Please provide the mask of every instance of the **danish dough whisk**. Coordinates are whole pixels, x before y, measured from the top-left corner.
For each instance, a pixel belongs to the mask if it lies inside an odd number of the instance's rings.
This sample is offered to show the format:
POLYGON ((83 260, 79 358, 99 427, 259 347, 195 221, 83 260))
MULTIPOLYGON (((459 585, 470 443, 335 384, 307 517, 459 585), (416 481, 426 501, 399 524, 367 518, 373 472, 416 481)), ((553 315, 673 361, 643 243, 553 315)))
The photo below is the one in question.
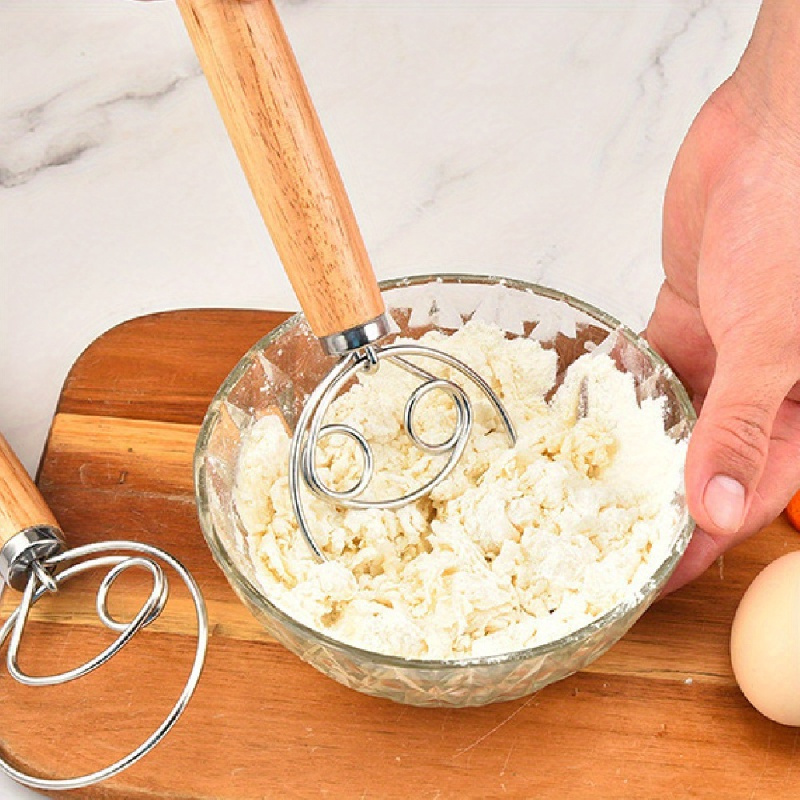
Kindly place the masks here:
POLYGON ((463 453, 472 425, 472 405, 465 389, 419 365, 420 361, 448 366, 480 391, 492 405, 512 447, 517 436, 501 401, 486 381, 464 362, 436 349, 414 343, 383 343, 392 326, 340 175, 287 38, 271 0, 178 0, 186 26, 256 201, 310 327, 326 353, 340 359, 308 397, 294 429, 290 450, 289 489, 300 531, 317 559, 325 558, 308 525, 300 491, 301 483, 322 499, 350 508, 398 508, 428 493, 450 473, 463 453), (403 421, 406 434, 421 451, 447 456, 440 471, 423 485, 400 496, 367 500, 363 495, 375 471, 371 447, 359 430, 347 424, 326 424, 323 417, 337 394, 359 370, 377 370, 386 359, 421 380, 404 407, 403 421), (362 473, 352 486, 338 491, 323 483, 314 459, 319 440, 334 433, 349 437, 361 453, 362 473), (425 442, 414 422, 420 400, 433 391, 444 391, 452 400, 456 415, 455 429, 444 442, 425 442))
POLYGON ((167 604, 168 584, 162 563, 176 572, 188 589, 194 605, 197 624, 197 644, 191 668, 181 693, 163 721, 150 736, 131 752, 108 766, 86 774, 69 778, 44 778, 25 773, 0 754, 0 770, 18 782, 41 791, 57 791, 84 788, 113 776, 135 763, 157 745, 180 717, 196 687, 202 671, 208 639, 208 625, 206 607, 198 586, 191 574, 174 558, 156 547, 133 541, 106 541, 68 548, 64 534, 43 498, 4 438, 0 435, 0 584, 22 592, 20 604, 0 628, 0 648, 8 641, 6 668, 13 679, 27 686, 53 686, 79 679, 105 664, 127 644, 136 633, 154 621, 167 604), (108 569, 95 595, 97 615, 104 626, 117 634, 116 639, 98 654, 79 666, 53 675, 30 675, 19 665, 18 653, 31 607, 46 594, 61 592, 61 586, 75 576, 94 569, 108 569), (117 620, 108 609, 108 595, 117 577, 132 567, 150 572, 152 588, 142 607, 129 622, 117 620))

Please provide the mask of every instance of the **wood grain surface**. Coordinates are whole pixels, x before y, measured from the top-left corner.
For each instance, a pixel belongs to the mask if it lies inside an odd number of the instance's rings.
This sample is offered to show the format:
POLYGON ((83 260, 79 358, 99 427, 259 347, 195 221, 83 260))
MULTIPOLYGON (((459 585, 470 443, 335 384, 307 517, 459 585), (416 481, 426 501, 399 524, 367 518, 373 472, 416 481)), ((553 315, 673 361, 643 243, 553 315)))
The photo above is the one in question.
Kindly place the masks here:
POLYGON ((56 521, 22 465, 16 455, 11 449, 4 437, 0 434, 0 548, 18 533, 32 526, 56 526, 56 521))
POLYGON ((384 303, 345 188, 298 65, 272 0, 177 0, 191 40, 255 200, 312 330, 319 337, 338 333, 374 319, 384 312, 384 303))
MULTIPOLYGON (((161 546, 181 559, 198 578, 209 606, 211 633, 207 665, 197 693, 182 719, 153 753, 108 783, 70 794, 83 798, 191 798, 241 800, 260 798, 789 798, 800 797, 800 730, 773 724, 749 707, 734 683, 728 659, 728 633, 737 602, 759 568, 800 544, 800 537, 782 518, 733 552, 692 585, 655 605, 615 647, 584 671, 522 700, 475 709, 417 709, 360 695, 319 674, 269 638, 234 596, 204 545, 194 507, 191 464, 195 436, 213 392, 246 349, 286 315, 253 311, 186 311, 143 317, 108 332, 86 350, 67 377, 39 472, 38 484, 72 544, 125 537, 161 546)), ((193 614, 187 595, 177 586, 163 615, 104 668, 69 686, 32 690, 0 679, 0 739, 17 764, 42 775, 62 777, 102 766, 143 740, 172 704, 189 669, 193 651, 193 614)), ((77 578, 36 608, 22 650, 22 664, 32 670, 65 669, 111 640, 94 615, 93 594, 100 577, 77 578)), ((126 575, 112 597, 112 610, 121 615, 134 612, 143 599, 145 577, 126 575)), ((0 611, 4 619, 17 599, 6 591, 0 611)))

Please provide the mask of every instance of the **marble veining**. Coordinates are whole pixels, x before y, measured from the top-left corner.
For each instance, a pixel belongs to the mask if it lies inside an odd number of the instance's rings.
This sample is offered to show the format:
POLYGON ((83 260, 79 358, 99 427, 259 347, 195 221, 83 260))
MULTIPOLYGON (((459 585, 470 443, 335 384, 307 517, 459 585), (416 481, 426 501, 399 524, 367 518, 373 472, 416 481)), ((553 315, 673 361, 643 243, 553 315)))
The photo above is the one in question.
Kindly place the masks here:
POLYGON ((0 188, 10 188, 28 182, 44 170, 73 163, 87 152, 103 145, 113 126, 111 116, 116 113, 128 113, 137 106, 152 107, 180 88, 185 81, 202 76, 198 65, 185 76, 164 75, 158 85, 127 89, 120 93, 118 89, 107 99, 95 99, 85 107, 81 102, 87 87, 86 80, 75 84, 36 104, 0 117, 0 135, 7 145, 0 154, 0 188))

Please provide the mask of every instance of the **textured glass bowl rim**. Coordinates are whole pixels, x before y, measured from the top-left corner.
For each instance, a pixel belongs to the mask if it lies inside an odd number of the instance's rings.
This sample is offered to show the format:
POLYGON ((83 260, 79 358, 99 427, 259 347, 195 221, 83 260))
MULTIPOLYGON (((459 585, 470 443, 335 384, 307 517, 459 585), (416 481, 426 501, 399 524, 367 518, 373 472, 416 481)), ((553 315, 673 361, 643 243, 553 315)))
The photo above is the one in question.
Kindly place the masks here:
MULTIPOLYGON (((686 549, 695 527, 694 521, 688 514, 686 523, 677 535, 668 555, 649 578, 637 590, 600 617, 560 638, 530 648, 493 655, 455 659, 410 659, 369 650, 342 642, 296 620, 272 602, 242 574, 229 557, 215 530, 206 489, 204 458, 210 436, 217 422, 222 405, 232 389, 250 367, 255 355, 274 342, 303 319, 302 313, 296 313, 254 344, 243 356, 224 381, 210 404, 199 433, 194 456, 194 476, 197 507, 203 535, 216 560, 235 587, 259 610, 301 635, 380 666, 427 671, 482 667, 528 661, 558 651, 570 649, 639 608, 646 597, 663 587, 686 549)), ((643 353, 667 379, 676 397, 681 413, 691 428, 696 420, 696 413, 684 387, 667 363, 654 351, 644 339, 612 316, 583 301, 561 291, 526 281, 489 274, 438 273, 411 276, 386 280, 379 283, 381 291, 433 283, 500 285, 563 302, 586 314, 606 327, 610 333, 617 332, 643 353)))

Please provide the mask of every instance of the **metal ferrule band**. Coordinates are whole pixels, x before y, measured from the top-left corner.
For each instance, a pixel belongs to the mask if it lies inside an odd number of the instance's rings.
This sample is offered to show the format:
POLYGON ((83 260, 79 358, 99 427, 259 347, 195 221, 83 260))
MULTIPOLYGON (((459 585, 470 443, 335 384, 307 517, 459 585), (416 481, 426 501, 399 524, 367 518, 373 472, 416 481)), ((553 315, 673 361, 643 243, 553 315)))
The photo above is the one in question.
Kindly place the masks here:
POLYGON ((31 564, 35 561, 41 561, 64 551, 66 547, 62 532, 56 527, 45 525, 28 527, 11 537, 0 550, 0 578, 8 585, 17 590, 22 590, 28 580, 31 564))
POLYGON ((385 312, 374 319, 344 331, 318 338, 326 354, 337 356, 360 349, 379 340, 388 334, 390 330, 390 320, 385 312))

